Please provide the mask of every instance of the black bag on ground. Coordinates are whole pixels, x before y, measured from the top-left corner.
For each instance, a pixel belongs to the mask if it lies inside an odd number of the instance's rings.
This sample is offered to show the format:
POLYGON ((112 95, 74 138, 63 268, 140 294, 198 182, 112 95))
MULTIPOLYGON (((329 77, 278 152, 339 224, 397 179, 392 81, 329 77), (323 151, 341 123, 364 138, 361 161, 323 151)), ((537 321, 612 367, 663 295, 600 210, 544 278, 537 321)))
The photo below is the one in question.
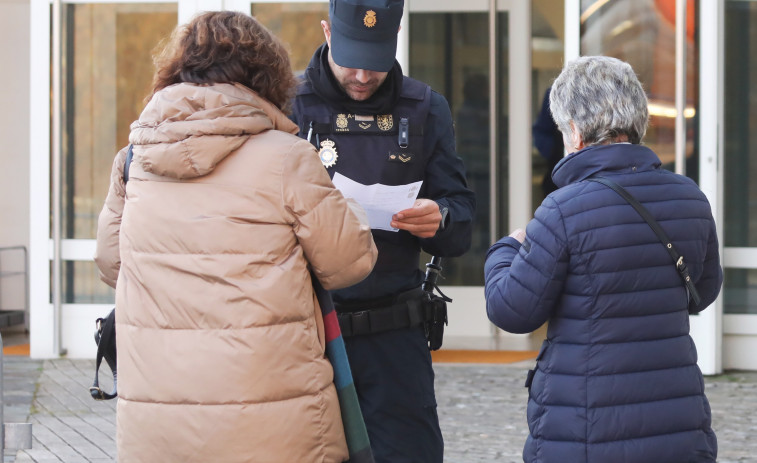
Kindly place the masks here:
POLYGON ((117 397, 117 367, 116 342, 115 308, 104 318, 98 318, 96 321, 96 329, 94 335, 97 346, 96 367, 94 381, 92 387, 90 387, 90 393, 95 400, 109 400, 117 397), (112 371, 113 381, 113 390, 109 393, 102 390, 99 385, 99 370, 103 357, 112 371))

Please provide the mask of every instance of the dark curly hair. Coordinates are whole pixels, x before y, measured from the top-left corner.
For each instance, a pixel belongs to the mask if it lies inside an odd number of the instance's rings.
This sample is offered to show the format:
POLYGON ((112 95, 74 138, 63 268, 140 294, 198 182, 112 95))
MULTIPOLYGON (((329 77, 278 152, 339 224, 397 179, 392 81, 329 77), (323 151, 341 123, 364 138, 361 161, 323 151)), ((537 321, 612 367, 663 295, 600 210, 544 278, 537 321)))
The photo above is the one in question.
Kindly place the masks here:
POLYGON ((289 112, 297 81, 292 71, 288 53, 283 43, 263 25, 247 14, 230 11, 216 11, 203 13, 195 17, 187 24, 178 26, 165 44, 161 46, 154 56, 156 70, 153 80, 152 94, 172 84, 184 82, 199 84, 228 83, 239 83, 253 90, 285 112, 289 112))

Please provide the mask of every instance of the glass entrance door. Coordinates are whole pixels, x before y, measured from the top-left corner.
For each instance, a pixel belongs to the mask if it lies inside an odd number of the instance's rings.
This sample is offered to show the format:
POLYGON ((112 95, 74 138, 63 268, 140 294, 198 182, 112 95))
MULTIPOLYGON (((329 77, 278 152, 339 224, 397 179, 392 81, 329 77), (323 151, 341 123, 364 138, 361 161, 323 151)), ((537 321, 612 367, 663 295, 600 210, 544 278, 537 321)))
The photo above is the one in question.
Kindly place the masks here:
MULTIPOLYGON (((459 338, 465 347, 491 347, 496 337, 486 316, 483 286, 483 264, 487 249, 498 237, 508 233, 511 227, 525 226, 533 211, 531 195, 532 189, 531 109, 533 105, 531 87, 531 1, 477 0, 462 2, 455 0, 406 0, 397 56, 405 74, 429 84, 449 101, 456 127, 457 151, 465 162, 469 184, 476 193, 478 204, 472 250, 463 257, 445 260, 442 285, 454 300, 450 308, 450 322, 445 338, 445 347, 455 347, 454 340, 459 338)), ((324 40, 318 22, 328 18, 328 1, 283 1, 252 1, 251 12, 289 45, 295 70, 303 71, 314 49, 324 40)), ((536 0, 545 8, 555 8, 554 2, 536 0)))
MULTIPOLYGON (((100 281, 91 259, 94 249, 94 223, 105 196, 112 157, 125 142, 127 126, 141 110, 149 78, 150 50, 179 22, 187 21, 196 11, 226 8, 252 13, 289 44, 296 70, 300 72, 323 39, 318 22, 329 17, 327 0, 274 1, 218 0, 147 2, 123 0, 113 3, 80 1, 63 2, 61 48, 61 147, 60 192, 57 198, 50 192, 51 148, 45 136, 31 139, 31 165, 43 166, 32 173, 32 191, 41 192, 32 198, 30 273, 33 281, 31 306, 32 356, 49 357, 64 351, 71 357, 88 357, 94 353, 94 343, 87 342, 91 321, 111 308, 114 293, 100 281), (51 238, 50 211, 53 204, 60 206, 59 241, 51 238), (51 287, 61 287, 58 309, 51 301, 51 287), (60 262, 59 283, 51 269, 56 259, 60 262)), ((494 330, 486 317, 483 284, 483 260, 490 243, 513 228, 525 226, 533 213, 532 186, 531 109, 535 102, 531 89, 531 0, 407 0, 398 55, 406 74, 429 83, 449 100, 457 128, 459 153, 467 164, 469 181, 479 200, 472 251, 462 258, 445 261, 443 286, 453 298, 447 339, 470 336, 491 347, 494 330)), ((32 0, 32 63, 34 79, 32 86, 32 119, 36 128, 50 128, 51 0, 32 0)))
MULTIPOLYGON (((483 266, 486 251, 493 242, 512 228, 525 226, 533 213, 532 188, 531 109, 533 105, 531 55, 531 1, 477 0, 462 2, 455 0, 407 0, 397 55, 406 75, 427 83, 448 99, 456 127, 457 151, 466 164, 468 182, 477 195, 477 211, 472 249, 464 257, 444 260, 442 287, 454 300, 450 307, 450 322, 445 338, 445 347, 455 347, 454 340, 459 338, 465 347, 492 347, 492 341, 497 339, 486 316, 483 286, 483 266)), ((328 18, 328 3, 316 1, 252 1, 251 12, 289 45, 296 70, 303 71, 314 49, 324 40, 318 22, 328 18)), ((546 8, 548 2, 536 0, 546 8)))
POLYGON ((160 40, 168 36, 177 23, 177 4, 175 0, 140 2, 129 0, 111 1, 51 2, 47 0, 31 0, 31 89, 30 115, 32 134, 30 140, 30 217, 29 290, 31 356, 45 358, 66 354, 71 357, 93 357, 96 349, 91 337, 93 321, 113 307, 114 292, 100 281, 93 260, 97 218, 106 196, 113 157, 127 143, 129 125, 140 113, 149 90, 152 73, 151 51, 160 40), (40 136, 46 132, 53 136, 40 136))
POLYGON ((471 249, 466 255, 443 262, 444 290, 454 301, 450 306, 450 321, 445 340, 446 348, 496 348, 499 330, 493 330, 486 316, 483 286, 484 259, 489 246, 512 228, 525 226, 531 215, 531 6, 529 1, 513 2, 496 1, 414 0, 410 4, 407 24, 408 60, 406 74, 429 84, 448 100, 455 125, 457 152, 465 164, 469 186, 476 193, 477 205, 471 249))
POLYGON ((724 205, 723 210, 724 218, 721 239, 725 246, 724 259, 725 265, 723 335, 723 368, 757 369, 757 357, 753 354, 757 348, 757 180, 757 63, 757 47, 753 46, 757 41, 757 1, 747 1, 725 0, 724 5, 724 105, 723 117, 724 137, 724 205))

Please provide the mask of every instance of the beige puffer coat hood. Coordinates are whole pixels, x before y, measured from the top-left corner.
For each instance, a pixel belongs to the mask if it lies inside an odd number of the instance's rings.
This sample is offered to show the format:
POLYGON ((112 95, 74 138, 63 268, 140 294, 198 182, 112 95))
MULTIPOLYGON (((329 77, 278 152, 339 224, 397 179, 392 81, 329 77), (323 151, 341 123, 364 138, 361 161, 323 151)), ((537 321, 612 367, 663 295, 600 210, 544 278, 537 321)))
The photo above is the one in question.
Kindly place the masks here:
POLYGON ((356 284, 371 272, 377 253, 364 212, 335 190, 312 145, 292 134, 298 129, 278 109, 244 86, 226 84, 206 86, 178 84, 157 92, 131 129, 134 157, 126 190, 122 178, 126 149, 117 154, 112 170, 110 191, 99 219, 96 261, 104 281, 116 287, 119 394, 117 413, 119 463, 182 462, 339 462, 348 458, 331 366, 325 356, 323 321, 312 287, 309 266, 328 290, 356 284))

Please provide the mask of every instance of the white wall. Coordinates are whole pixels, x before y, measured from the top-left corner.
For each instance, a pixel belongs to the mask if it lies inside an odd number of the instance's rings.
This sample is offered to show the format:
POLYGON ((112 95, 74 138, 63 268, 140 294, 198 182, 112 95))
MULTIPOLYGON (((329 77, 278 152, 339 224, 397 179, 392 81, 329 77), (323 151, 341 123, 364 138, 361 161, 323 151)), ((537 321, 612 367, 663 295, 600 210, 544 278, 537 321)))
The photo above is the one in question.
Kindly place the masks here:
MULTIPOLYGON (((29 29, 30 13, 29 0, 0 0, 0 65, 2 69, 0 73, 0 247, 17 246, 29 246, 29 91, 30 63, 29 29)), ((22 309, 25 305, 24 274, 7 275, 24 269, 23 252, 18 250, 1 252, 2 264, 0 269, 7 274, 0 280, 0 309, 22 309)))
POLYGON ((0 48, 0 64, 3 70, 0 74, 0 222, 0 246, 29 245, 29 61, 30 55, 29 34, 30 9, 28 0, 0 0, 0 48))

